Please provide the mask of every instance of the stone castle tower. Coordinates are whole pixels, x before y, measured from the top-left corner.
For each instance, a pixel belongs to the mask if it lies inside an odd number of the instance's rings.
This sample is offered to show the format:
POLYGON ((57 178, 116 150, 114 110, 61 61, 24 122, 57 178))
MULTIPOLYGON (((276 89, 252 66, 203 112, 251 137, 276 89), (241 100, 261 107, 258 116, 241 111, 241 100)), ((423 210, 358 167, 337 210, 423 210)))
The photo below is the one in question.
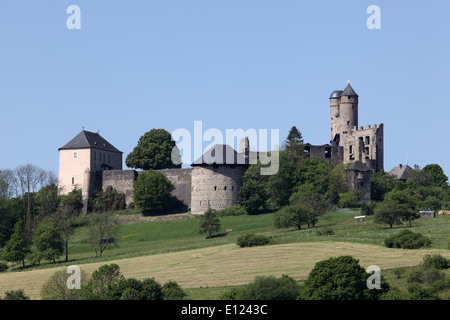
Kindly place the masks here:
POLYGON ((370 170, 377 171, 383 170, 384 155, 383 154, 383 124, 358 128, 358 96, 351 86, 349 82, 345 90, 334 90, 330 96, 330 111, 331 137, 330 142, 332 146, 341 146, 343 149, 342 161, 346 163, 358 161, 364 163, 370 170))
POLYGON ((98 133, 83 130, 66 144, 59 149, 59 159, 58 182, 60 190, 60 194, 67 194, 75 189, 82 189, 83 204, 84 212, 87 208, 87 202, 97 187, 97 180, 96 176, 104 170, 122 170, 122 152, 117 149, 107 141, 98 133))

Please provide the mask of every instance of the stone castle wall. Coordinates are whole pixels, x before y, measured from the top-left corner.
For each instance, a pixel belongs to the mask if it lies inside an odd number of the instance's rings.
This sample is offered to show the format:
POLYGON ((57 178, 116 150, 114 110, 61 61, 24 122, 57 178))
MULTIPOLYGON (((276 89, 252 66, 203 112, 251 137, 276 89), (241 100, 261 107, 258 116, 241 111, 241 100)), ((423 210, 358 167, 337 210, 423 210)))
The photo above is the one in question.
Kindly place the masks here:
MULTIPOLYGON (((98 171, 96 177, 96 189, 100 189, 105 190, 110 186, 117 190, 120 193, 124 193, 126 197, 126 202, 128 206, 133 200, 134 184, 139 174, 145 171, 127 170, 105 170, 103 171, 98 171)), ((172 182, 176 189, 171 194, 181 201, 186 209, 190 207, 191 203, 191 174, 192 168, 181 169, 173 169, 157 170, 168 178, 168 180, 172 182)))
POLYGON ((328 161, 331 165, 336 166, 343 162, 343 148, 339 146, 321 145, 321 146, 309 144, 305 146, 305 150, 311 158, 314 157, 318 157, 326 161, 328 161))
POLYGON ((175 188, 176 189, 172 191, 172 195, 182 202, 186 210, 191 207, 191 197, 192 183, 191 179, 192 173, 193 168, 182 168, 178 169, 171 169, 157 170, 166 176, 169 181, 171 181, 175 188))
POLYGON ((134 183, 137 178, 138 174, 135 170, 105 170, 101 172, 101 187, 104 191, 105 189, 110 186, 117 190, 120 193, 124 193, 126 198, 126 205, 130 204, 133 200, 134 183))

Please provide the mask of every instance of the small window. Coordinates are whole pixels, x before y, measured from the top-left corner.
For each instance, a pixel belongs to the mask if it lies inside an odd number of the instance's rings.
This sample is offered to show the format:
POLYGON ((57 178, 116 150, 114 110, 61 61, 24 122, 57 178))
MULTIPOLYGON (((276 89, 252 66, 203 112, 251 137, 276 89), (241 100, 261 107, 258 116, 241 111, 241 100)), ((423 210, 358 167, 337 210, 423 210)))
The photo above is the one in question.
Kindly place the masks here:
POLYGON ((347 121, 347 125, 350 125, 350 121, 347 121))
POLYGON ((214 186, 214 190, 216 191, 217 190, 217 186, 214 186))
POLYGON ((74 177, 72 177, 72 185, 75 184, 74 177))
POLYGON ((224 190, 226 191, 227 190, 227 186, 224 186, 224 190))
POLYGON ((73 159, 78 159, 78 152, 73 152, 73 159))

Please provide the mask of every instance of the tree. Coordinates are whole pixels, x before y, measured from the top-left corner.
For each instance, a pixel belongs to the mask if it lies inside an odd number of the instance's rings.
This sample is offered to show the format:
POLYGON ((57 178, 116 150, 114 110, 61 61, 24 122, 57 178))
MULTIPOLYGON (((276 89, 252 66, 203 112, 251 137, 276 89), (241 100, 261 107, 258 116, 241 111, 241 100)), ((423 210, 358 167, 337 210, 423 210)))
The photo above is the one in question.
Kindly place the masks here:
POLYGON ((154 278, 147 278, 142 281, 132 278, 127 279, 123 278, 117 282, 110 286, 109 294, 109 298, 115 300, 163 300, 164 298, 162 287, 154 278))
POLYGON ((44 186, 37 192, 35 197, 36 205, 36 213, 40 214, 43 217, 48 216, 56 212, 60 203, 60 198, 58 195, 58 189, 57 185, 52 183, 48 185, 44 186))
POLYGON ((94 212, 101 212, 123 210, 126 208, 126 197, 124 193, 119 193, 116 189, 111 186, 107 186, 106 190, 102 190, 98 191, 93 199, 91 199, 91 207, 94 212))
POLYGON ((378 299, 378 297, 389 290, 389 286, 381 278, 381 289, 372 290, 368 289, 367 285, 368 273, 359 265, 359 261, 350 256, 342 256, 338 257, 333 257, 316 263, 305 282, 305 285, 301 293, 300 298, 306 300, 367 300, 378 299))
POLYGON ((50 218, 45 218, 39 225, 36 230, 33 238, 33 242, 36 247, 40 258, 55 262, 56 258, 58 258, 64 251, 64 241, 59 230, 57 228, 54 223, 50 218))
POLYGON ((404 189, 402 190, 398 189, 394 189, 391 191, 385 194, 385 201, 390 202, 395 202, 406 206, 411 209, 416 210, 419 204, 420 200, 420 196, 416 194, 413 190, 408 188, 409 189, 404 189))
POLYGON ((213 209, 209 208, 208 209, 204 214, 199 217, 199 233, 202 234, 206 233, 207 235, 206 239, 207 238, 211 238, 213 232, 216 232, 220 230, 221 225, 220 220, 216 215, 213 209))
POLYGON ((339 194, 345 193, 349 191, 347 181, 347 170, 350 164, 348 163, 340 163, 328 172, 328 189, 325 194, 327 200, 333 205, 337 205, 339 200, 339 194))
POLYGON ((277 278, 273 276, 261 276, 255 277, 254 281, 242 287, 236 294, 236 300, 296 300, 300 293, 300 286, 293 278, 283 274, 281 277, 277 278))
POLYGON ((296 184, 296 177, 293 173, 299 165, 301 165, 305 158, 303 137, 300 131, 293 125, 284 143, 283 150, 279 151, 279 168, 277 173, 269 176, 266 186, 268 196, 266 201, 266 205, 271 212, 275 211, 289 204, 289 198, 291 195, 296 184))
POLYGON ((162 286, 162 290, 161 290, 165 300, 177 300, 182 299, 186 296, 186 292, 181 288, 177 282, 170 280, 162 286))
POLYGON ((6 243, 10 238, 13 232, 13 228, 15 223, 23 216, 22 207, 20 203, 20 199, 14 198, 7 200, 0 198, 0 247, 4 247, 6 243))
POLYGON ((287 160, 296 164, 300 164, 305 157, 304 154, 304 142, 302 134, 294 125, 290 130, 286 139, 284 148, 287 154, 287 160))
POLYGON ((342 208, 353 208, 358 207, 362 204, 360 200, 362 195, 361 191, 357 190, 352 190, 345 193, 340 194, 339 196, 340 198, 338 202, 338 206, 342 208))
POLYGON ((7 291, 6 290, 5 295, 3 298, 3 300, 30 300, 30 297, 26 295, 23 289, 19 289, 17 290, 7 291))
POLYGON ((302 225, 308 223, 315 224, 316 220, 313 209, 306 205, 300 204, 298 205, 294 205, 286 206, 274 213, 273 218, 275 227, 280 228, 296 227, 299 231, 302 225))
POLYGON ((330 203, 324 199, 324 197, 318 192, 315 189, 311 184, 307 183, 296 188, 297 191, 291 195, 290 200, 290 205, 300 205, 309 206, 312 210, 310 213, 311 220, 307 223, 311 222, 314 227, 316 218, 326 213, 330 208, 330 203))
POLYGON ((170 133, 163 129, 153 129, 141 136, 136 147, 133 150, 126 158, 125 162, 128 167, 146 170, 152 169, 179 168, 181 167, 181 159, 179 155, 179 151, 170 133))
POLYGON ((421 172, 429 175, 431 180, 431 183, 433 186, 444 187, 448 186, 448 178, 444 173, 443 169, 437 164, 429 164, 424 167, 421 171, 421 172))
POLYGON ((67 262, 69 253, 68 246, 69 237, 72 232, 74 219, 78 216, 81 211, 83 205, 82 200, 81 189, 73 189, 69 194, 61 196, 60 206, 57 211, 53 217, 55 223, 61 232, 63 237, 65 250, 65 262, 67 262))
POLYGON ((97 257, 101 257, 103 252, 104 252, 111 242, 110 240, 114 238, 118 231, 119 223, 117 217, 109 213, 91 214, 88 220, 88 227, 91 240, 91 245, 95 252, 97 257))
POLYGON ((87 284, 81 286, 80 298, 83 300, 109 300, 114 299, 111 289, 119 283, 124 278, 120 271, 120 267, 116 264, 113 263, 109 265, 103 265, 93 272, 87 284))
POLYGON ((381 201, 384 199, 384 195, 389 192, 395 187, 396 177, 393 175, 383 170, 376 172, 371 175, 371 200, 381 201))
POLYGON ((390 200, 385 200, 379 205, 375 208, 374 221, 376 223, 383 223, 387 224, 392 228, 394 224, 398 224, 405 220, 410 222, 410 226, 412 220, 418 217, 413 210, 407 205, 398 203, 398 202, 390 200))
POLYGON ((24 240, 23 233, 23 223, 20 219, 14 226, 12 236, 6 244, 3 251, 3 259, 8 262, 22 262, 24 268, 25 266, 25 257, 30 251, 24 240))
POLYGON ((25 222, 24 227, 26 234, 25 240, 28 241, 28 237, 32 236, 31 235, 32 220, 32 208, 34 204, 34 194, 38 187, 40 182, 41 184, 44 180, 47 173, 42 169, 34 165, 31 164, 21 165, 16 168, 15 173, 19 182, 20 188, 22 192, 22 195, 26 195, 26 218, 25 222))
MULTIPOLYGON (((43 300, 79 300, 81 292, 77 288, 76 290, 68 288, 67 283, 68 277, 70 276, 65 268, 64 269, 57 271, 45 282, 40 291, 40 295, 43 300)), ((85 272, 81 268, 80 281, 81 286, 87 284, 87 276, 85 272)))
POLYGON ((147 172, 140 173, 135 183, 135 187, 133 193, 133 199, 135 204, 138 208, 142 209, 144 214, 152 214, 161 213, 170 208, 171 202, 172 201, 171 192, 175 189, 173 185, 162 173, 152 170, 145 171, 147 172))
POLYGON ((248 214, 257 214, 267 212, 269 211, 265 200, 269 197, 267 190, 267 184, 268 176, 264 175, 261 175, 260 170, 262 165, 259 161, 255 164, 251 164, 244 174, 243 178, 243 182, 241 188, 239 188, 239 204, 244 207, 248 214))

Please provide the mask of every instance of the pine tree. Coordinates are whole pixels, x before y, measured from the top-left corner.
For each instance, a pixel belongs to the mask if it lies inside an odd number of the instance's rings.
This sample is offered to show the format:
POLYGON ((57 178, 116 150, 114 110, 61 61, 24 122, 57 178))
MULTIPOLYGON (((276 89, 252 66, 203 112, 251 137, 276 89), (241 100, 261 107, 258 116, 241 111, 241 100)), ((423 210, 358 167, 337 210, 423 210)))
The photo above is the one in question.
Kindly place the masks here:
POLYGON ((211 208, 207 208, 209 209, 200 217, 200 220, 199 233, 204 234, 202 233, 206 233, 208 234, 207 238, 211 238, 212 232, 215 232, 220 230, 221 224, 219 219, 211 208))
POLYGON ((7 242, 4 249, 3 254, 3 259, 8 262, 22 262, 24 268, 25 266, 25 257, 30 251, 26 244, 24 240, 23 233, 23 222, 20 220, 14 225, 13 232, 10 239, 7 242))

